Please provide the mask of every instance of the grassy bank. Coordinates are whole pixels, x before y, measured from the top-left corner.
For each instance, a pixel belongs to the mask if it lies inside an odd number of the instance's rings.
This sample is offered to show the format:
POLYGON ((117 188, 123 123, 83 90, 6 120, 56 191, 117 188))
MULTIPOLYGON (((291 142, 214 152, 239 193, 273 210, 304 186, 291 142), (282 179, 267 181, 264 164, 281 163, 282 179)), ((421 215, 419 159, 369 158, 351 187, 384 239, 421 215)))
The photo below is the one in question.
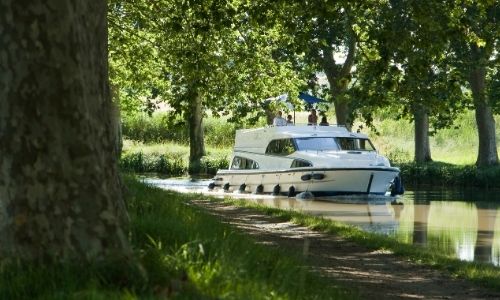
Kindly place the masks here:
MULTIPOLYGON (((314 230, 330 234, 335 234, 370 249, 387 251, 418 264, 429 266, 436 269, 450 273, 451 275, 467 279, 485 287, 500 291, 500 268, 488 264, 462 261, 456 258, 447 255, 443 253, 442 249, 423 248, 419 246, 403 243, 398 241, 394 238, 379 234, 366 232, 354 226, 347 225, 343 223, 301 213, 294 211, 268 207, 248 201, 226 198, 224 201, 229 204, 244 207, 249 207, 264 214, 270 215, 279 218, 284 221, 290 221, 296 224, 309 227, 314 230)), ((218 198, 211 201, 221 201, 218 198)))
POLYGON ((401 170, 402 177, 405 183, 411 185, 453 186, 458 187, 476 187, 488 189, 493 189, 500 188, 500 166, 496 166, 483 168, 479 168, 474 165, 458 165, 440 162, 433 162, 422 164, 417 164, 412 161, 407 163, 401 163, 397 165, 401 170))
POLYGON ((322 279, 304 269, 302 258, 285 251, 256 244, 251 239, 213 217, 187 204, 187 200, 197 195, 184 195, 146 186, 131 179, 127 179, 128 192, 127 203, 131 220, 130 233, 131 241, 138 264, 127 261, 110 261, 92 265, 74 265, 66 264, 48 267, 15 264, 3 265, 0 271, 0 299, 163 299, 167 298, 178 299, 352 299, 354 295, 338 287, 325 284, 322 279))
MULTIPOLYGON (((189 162, 189 147, 181 144, 169 142, 158 144, 145 144, 128 140, 124 142, 123 153, 120 162, 121 169, 126 172, 145 173, 156 173, 171 176, 181 176, 187 174, 189 162)), ((227 169, 230 158, 231 148, 221 148, 207 147, 207 155, 202 160, 202 165, 203 173, 210 175, 215 174, 218 169, 227 169)))

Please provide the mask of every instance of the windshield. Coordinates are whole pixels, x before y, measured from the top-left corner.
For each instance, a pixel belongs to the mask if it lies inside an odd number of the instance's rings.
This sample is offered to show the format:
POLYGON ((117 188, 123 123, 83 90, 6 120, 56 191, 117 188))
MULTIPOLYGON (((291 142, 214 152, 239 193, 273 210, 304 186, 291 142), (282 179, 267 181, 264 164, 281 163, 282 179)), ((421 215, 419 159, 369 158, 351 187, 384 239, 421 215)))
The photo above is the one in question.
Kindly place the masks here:
POLYGON ((375 151, 375 149, 371 143, 368 139, 347 137, 316 137, 312 138, 296 138, 295 141, 297 148, 297 150, 302 151, 308 150, 321 151, 336 151, 340 150, 351 151, 375 151))
POLYGON ((313 150, 320 151, 335 150, 339 150, 339 146, 338 145, 333 137, 329 137, 331 138, 296 138, 295 141, 297 147, 299 151, 302 150, 313 150))

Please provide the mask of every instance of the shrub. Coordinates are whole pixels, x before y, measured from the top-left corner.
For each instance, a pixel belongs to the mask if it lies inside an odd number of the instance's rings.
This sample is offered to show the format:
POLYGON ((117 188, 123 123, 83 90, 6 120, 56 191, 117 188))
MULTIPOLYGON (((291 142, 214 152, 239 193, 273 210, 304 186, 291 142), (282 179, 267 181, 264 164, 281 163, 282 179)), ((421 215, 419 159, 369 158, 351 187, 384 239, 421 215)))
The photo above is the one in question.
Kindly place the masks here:
POLYGON ((390 150, 387 154, 387 158, 390 160, 391 164, 399 164, 406 163, 410 161, 411 161, 411 155, 409 152, 399 148, 397 148, 390 150))
MULTIPOLYGON (((158 144, 150 145, 136 144, 125 142, 126 146, 120 161, 120 168, 124 171, 139 173, 157 173, 172 176, 179 176, 187 174, 189 163, 189 151, 187 146, 183 146, 170 143, 168 144, 158 144)), ((214 175, 218 169, 227 169, 229 165, 229 157, 231 152, 229 148, 217 149, 209 148, 207 152, 207 156, 203 157, 201 161, 202 169, 202 175, 214 175)))
POLYGON ((152 142, 173 141, 188 143, 189 139, 189 134, 186 126, 179 118, 167 113, 158 113, 150 117, 145 114, 139 114, 123 118, 122 127, 122 133, 125 139, 150 143, 152 142))
POLYGON ((178 156, 170 156, 166 154, 151 153, 145 154, 142 152, 129 152, 123 154, 119 164, 122 170, 131 172, 142 173, 146 173, 150 172, 170 175, 175 176, 187 174, 188 161, 178 156))
MULTIPOLYGON (((189 144, 189 136, 188 127, 185 121, 180 116, 169 113, 157 113, 150 116, 144 114, 140 114, 124 117, 122 124, 122 134, 125 139, 147 143, 151 143, 174 142, 184 144, 189 144)), ((204 121, 204 132, 206 145, 217 147, 228 147, 233 146, 236 127, 234 123, 228 123, 225 118, 206 118, 204 121)))
POLYGON ((496 188, 500 187, 500 167, 479 168, 473 165, 456 165, 437 162, 433 162, 422 164, 412 163, 402 163, 400 167, 403 179, 406 183, 415 184, 444 185, 452 185, 466 187, 472 187, 472 186, 488 188, 496 188))

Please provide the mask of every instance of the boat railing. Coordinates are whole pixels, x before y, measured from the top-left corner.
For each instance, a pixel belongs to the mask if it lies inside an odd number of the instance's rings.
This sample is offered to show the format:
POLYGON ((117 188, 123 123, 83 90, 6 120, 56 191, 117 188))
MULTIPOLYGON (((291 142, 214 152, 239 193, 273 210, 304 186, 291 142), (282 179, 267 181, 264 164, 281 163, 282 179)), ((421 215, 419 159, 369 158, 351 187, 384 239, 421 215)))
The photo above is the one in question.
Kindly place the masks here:
POLYGON ((292 157, 280 155, 275 155, 267 153, 261 153, 249 151, 242 150, 238 149, 234 149, 233 151, 233 155, 236 153, 250 154, 255 155, 271 157, 280 157, 280 158, 292 160, 297 159, 297 157, 292 157))
POLYGON ((346 125, 338 124, 333 124, 323 125, 319 124, 313 125, 315 124, 299 123, 293 123, 295 124, 279 125, 268 125, 268 127, 281 127, 294 126, 298 126, 302 127, 306 126, 315 127, 337 127, 346 128, 346 125))

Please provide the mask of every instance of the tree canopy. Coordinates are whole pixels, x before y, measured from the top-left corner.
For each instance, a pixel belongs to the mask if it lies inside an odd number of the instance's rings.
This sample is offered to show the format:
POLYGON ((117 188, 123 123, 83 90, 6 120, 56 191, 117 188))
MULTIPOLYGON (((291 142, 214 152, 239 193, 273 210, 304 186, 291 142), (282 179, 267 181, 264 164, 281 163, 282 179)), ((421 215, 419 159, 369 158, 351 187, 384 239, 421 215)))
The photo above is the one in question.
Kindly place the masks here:
MULTIPOLYGON (((416 112, 423 112, 429 117, 432 131, 452 125, 456 114, 468 108, 476 110, 480 143, 478 165, 496 164, 497 158, 492 113, 498 110, 499 81, 498 60, 498 4, 494 1, 416 1, 412 0, 394 1, 365 0, 355 2, 310 0, 301 2, 214 0, 195 1, 163 0, 152 3, 144 0, 128 1, 112 0, 109 5, 110 39, 110 57, 112 81, 122 96, 124 109, 137 108, 139 103, 148 109, 156 101, 165 101, 198 132, 202 120, 189 119, 191 111, 203 115, 209 110, 216 115, 231 114, 235 121, 262 115, 262 100, 287 92, 293 97, 301 89, 314 88, 316 74, 325 73, 328 83, 323 89, 328 100, 335 104, 337 123, 349 125, 359 115, 370 125, 375 109, 390 107, 394 115, 414 120, 416 112), (197 100, 201 109, 194 108, 197 100)), ((202 138, 191 138, 191 144, 196 145, 202 138)))

